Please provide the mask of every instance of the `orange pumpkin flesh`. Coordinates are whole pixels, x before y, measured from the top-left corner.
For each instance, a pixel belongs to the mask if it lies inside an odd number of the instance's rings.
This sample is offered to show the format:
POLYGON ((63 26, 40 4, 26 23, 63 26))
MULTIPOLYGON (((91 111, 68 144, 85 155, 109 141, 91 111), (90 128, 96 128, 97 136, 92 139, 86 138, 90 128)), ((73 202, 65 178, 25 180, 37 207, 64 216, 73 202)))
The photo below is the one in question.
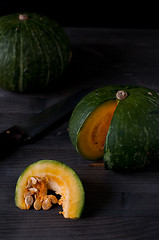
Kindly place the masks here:
POLYGON ((95 109, 88 117, 84 123, 78 135, 78 137, 77 146, 79 151, 84 157, 88 159, 95 160, 102 158, 102 157, 104 153, 104 146, 107 133, 114 113, 119 101, 117 100, 112 100, 105 102, 95 109))

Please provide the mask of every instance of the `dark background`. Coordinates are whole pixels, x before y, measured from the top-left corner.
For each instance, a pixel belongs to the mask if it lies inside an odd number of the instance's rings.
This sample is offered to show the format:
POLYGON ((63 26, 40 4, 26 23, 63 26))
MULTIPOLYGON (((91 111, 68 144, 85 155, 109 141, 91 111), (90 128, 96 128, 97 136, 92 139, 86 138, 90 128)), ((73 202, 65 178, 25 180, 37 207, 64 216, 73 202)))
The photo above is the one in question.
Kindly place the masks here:
POLYGON ((148 3, 139 1, 137 3, 134 1, 127 1, 126 3, 121 1, 71 1, 62 1, 58 0, 54 1, 50 1, 46 0, 42 1, 12 1, 2 0, 0 3, 0 16, 5 15, 16 12, 25 12, 27 11, 40 13, 48 16, 52 18, 58 22, 61 26, 66 27, 97 27, 104 28, 102 27, 111 28, 134 28, 159 29, 159 21, 158 6, 153 4, 148 1, 148 3))
MULTIPOLYGON (((54 239, 58 240, 69 239, 83 240, 87 239, 120 240, 159 240, 159 173, 157 169, 125 174, 107 170, 102 167, 91 167, 92 162, 88 161, 77 154, 69 139, 68 130, 68 120, 39 139, 31 144, 25 144, 12 154, 0 161, 0 180, 1 184, 0 199, 0 240, 47 240, 54 239), (59 214, 60 206, 49 211, 23 211, 17 208, 14 203, 15 186, 18 177, 24 169, 32 163, 41 159, 53 159, 63 162, 75 170, 83 182, 86 194, 84 217, 78 221, 68 221, 59 214)), ((56 2, 45 0, 39 2, 23 0, 19 3, 15 0, 7 1, 0 0, 0 16, 15 12, 31 11, 50 16, 66 28, 72 47, 72 60, 66 73, 62 76, 65 84, 60 81, 60 88, 54 92, 35 94, 17 94, 0 89, 0 132, 27 119, 68 95, 84 87, 90 86, 121 85, 142 85, 153 89, 159 92, 159 31, 146 29, 158 28, 158 6, 150 4, 138 6, 135 2, 127 1, 127 5, 113 1, 97 1, 93 3, 78 1, 64 1, 56 0, 56 2), (144 28, 147 30, 128 30, 131 28, 144 28), (75 27, 89 27, 80 30, 75 27), (119 30, 106 28, 125 28, 119 30)))

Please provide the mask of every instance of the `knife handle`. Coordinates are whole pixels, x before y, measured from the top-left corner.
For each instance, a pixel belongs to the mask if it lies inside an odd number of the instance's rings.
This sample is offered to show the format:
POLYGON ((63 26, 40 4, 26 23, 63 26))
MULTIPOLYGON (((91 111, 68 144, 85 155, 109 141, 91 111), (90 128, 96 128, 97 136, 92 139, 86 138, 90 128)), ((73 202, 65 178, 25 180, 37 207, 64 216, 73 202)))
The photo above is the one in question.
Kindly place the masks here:
POLYGON ((27 138, 26 134, 25 133, 21 128, 17 126, 14 126, 10 128, 1 133, 0 134, 0 157, 9 153, 12 151, 24 142, 27 138))

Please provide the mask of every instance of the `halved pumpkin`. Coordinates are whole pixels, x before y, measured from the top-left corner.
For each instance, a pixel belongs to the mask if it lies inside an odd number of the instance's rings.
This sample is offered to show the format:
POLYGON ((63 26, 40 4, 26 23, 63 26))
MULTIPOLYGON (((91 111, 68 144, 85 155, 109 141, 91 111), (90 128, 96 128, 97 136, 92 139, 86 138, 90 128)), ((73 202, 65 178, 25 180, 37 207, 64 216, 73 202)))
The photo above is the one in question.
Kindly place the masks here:
POLYGON ((151 89, 138 86, 122 86, 107 86, 96 90, 88 94, 78 103, 73 112, 69 122, 69 134, 71 142, 79 153, 86 158, 92 160, 104 159, 104 163, 106 168, 118 170, 132 170, 142 168, 157 160, 159 156, 159 95, 151 89))
POLYGON ((51 160, 41 160, 34 163, 29 166, 23 171, 18 180, 16 185, 15 196, 15 200, 16 206, 22 209, 29 209, 33 205, 36 210, 42 209, 41 207, 45 210, 49 209, 53 203, 59 203, 59 205, 62 205, 63 211, 62 213, 65 218, 69 218, 74 219, 80 218, 82 212, 84 207, 85 195, 83 186, 81 181, 73 169, 62 163, 57 161, 51 160), (53 190, 56 194, 61 195, 60 201, 53 195, 49 195, 47 190, 53 190))

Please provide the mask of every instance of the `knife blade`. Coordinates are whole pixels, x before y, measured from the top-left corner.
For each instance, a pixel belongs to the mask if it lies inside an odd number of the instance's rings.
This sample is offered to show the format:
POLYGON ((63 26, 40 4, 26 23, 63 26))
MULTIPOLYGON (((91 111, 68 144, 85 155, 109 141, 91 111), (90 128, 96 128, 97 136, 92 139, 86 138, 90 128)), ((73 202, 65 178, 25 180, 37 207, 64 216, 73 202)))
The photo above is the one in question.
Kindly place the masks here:
POLYGON ((75 93, 63 99, 50 107, 39 113, 17 126, 13 126, 0 133, 0 157, 3 157, 24 143, 29 141, 33 139, 44 132, 51 126, 64 118, 66 115, 71 113, 77 104, 85 95, 91 91, 91 88, 88 88, 75 93))

